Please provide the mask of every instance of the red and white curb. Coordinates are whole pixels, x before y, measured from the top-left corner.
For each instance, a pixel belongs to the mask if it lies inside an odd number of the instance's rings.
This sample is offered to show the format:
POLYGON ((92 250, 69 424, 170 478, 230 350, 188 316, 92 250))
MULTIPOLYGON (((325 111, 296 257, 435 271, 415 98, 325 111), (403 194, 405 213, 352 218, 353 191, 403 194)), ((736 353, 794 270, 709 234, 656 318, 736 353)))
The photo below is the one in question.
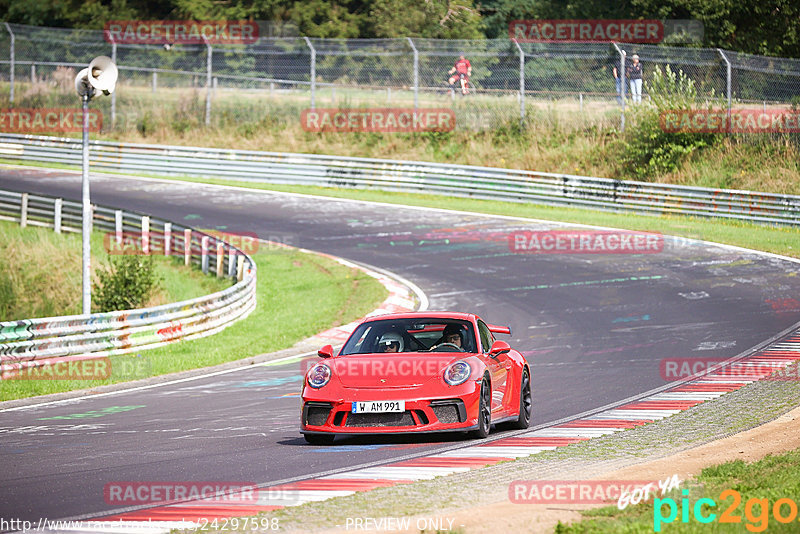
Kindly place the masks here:
POLYGON ((139 510, 82 522, 83 528, 59 528, 58 532, 89 532, 138 533, 166 533, 175 528, 195 528, 207 521, 244 517, 289 506, 295 506, 403 483, 410 483, 472 470, 531 455, 632 428, 665 418, 764 378, 800 360, 800 330, 796 330, 778 341, 742 359, 697 378, 644 398, 582 418, 479 445, 471 446, 423 457, 400 461, 376 467, 370 467, 293 483, 259 489, 255 500, 232 499, 236 503, 226 504, 206 499, 139 510))

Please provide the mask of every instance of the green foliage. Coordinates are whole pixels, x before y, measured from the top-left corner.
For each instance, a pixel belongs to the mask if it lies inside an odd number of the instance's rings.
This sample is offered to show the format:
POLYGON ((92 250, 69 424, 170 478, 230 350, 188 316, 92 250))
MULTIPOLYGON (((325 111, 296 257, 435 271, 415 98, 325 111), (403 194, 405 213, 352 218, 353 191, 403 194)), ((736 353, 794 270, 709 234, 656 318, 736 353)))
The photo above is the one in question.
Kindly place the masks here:
MULTIPOLYGON (((721 139, 721 134, 678 132, 670 132, 663 130, 661 122, 661 113, 668 110, 688 110, 700 108, 695 82, 680 70, 676 72, 667 65, 663 70, 658 66, 645 83, 652 105, 638 105, 630 115, 633 124, 628 128, 623 142, 624 154, 622 158, 623 166, 628 173, 641 180, 647 180, 675 170, 685 158, 698 151, 713 145, 721 139)), ((712 101, 705 106, 710 109, 715 101, 721 104, 712 94, 712 101)))
POLYGON ((122 255, 110 261, 109 265, 96 271, 100 283, 93 284, 93 302, 97 311, 106 312, 144 307, 154 291, 158 289, 161 281, 155 273, 153 258, 149 256, 135 255, 122 255))
POLYGON ((479 39, 485 37, 480 30, 481 20, 480 13, 471 0, 430 0, 423 2, 412 0, 373 0, 370 12, 370 24, 376 37, 415 37, 453 39, 479 39))
POLYGON ((139 133, 144 137, 154 132, 156 127, 156 121, 150 111, 146 111, 142 117, 137 121, 136 127, 139 133))

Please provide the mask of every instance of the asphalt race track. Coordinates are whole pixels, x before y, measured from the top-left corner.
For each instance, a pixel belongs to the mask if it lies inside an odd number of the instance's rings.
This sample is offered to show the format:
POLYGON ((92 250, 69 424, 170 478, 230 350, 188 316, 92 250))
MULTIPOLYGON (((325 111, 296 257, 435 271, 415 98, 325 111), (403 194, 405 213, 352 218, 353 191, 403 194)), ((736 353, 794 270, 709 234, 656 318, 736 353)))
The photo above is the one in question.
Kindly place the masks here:
MULTIPOLYGON (((128 208, 198 227, 255 233, 261 238, 328 253, 389 270, 417 283, 429 297, 431 310, 474 311, 493 323, 512 326, 512 342, 532 363, 534 392, 534 424, 542 424, 612 403, 665 384, 659 367, 665 358, 730 358, 800 321, 800 308, 782 306, 800 291, 800 264, 768 256, 682 240, 666 239, 662 252, 648 254, 521 254, 509 250, 509 232, 545 230, 554 225, 450 212, 408 208, 313 197, 108 176, 92 176, 92 202, 128 208)), ((257 366, 180 383, 0 413, 0 452, 2 456, 0 516, 30 520, 102 515, 118 509, 103 500, 103 486, 114 481, 229 481, 273 483, 459 445, 461 436, 345 439, 330 447, 307 446, 299 433, 299 393, 303 366, 298 362, 277 366, 257 366)), ((76 172, 0 169, 0 188, 80 199, 80 176, 76 172)))

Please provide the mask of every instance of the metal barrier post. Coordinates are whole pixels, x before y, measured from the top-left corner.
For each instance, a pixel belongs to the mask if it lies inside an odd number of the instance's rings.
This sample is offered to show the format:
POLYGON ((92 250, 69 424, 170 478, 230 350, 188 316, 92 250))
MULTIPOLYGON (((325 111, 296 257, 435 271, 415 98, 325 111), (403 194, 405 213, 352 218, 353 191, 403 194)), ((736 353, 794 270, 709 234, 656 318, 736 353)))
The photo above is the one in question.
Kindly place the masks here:
POLYGON ((525 78, 524 74, 525 62, 525 56, 524 52, 516 39, 512 39, 518 50, 520 62, 520 87, 519 91, 520 97, 520 124, 523 125, 525 118, 525 78))
POLYGON ((620 65, 619 74, 621 82, 621 100, 620 129, 623 133, 625 129, 625 119, 626 97, 625 63, 626 56, 626 52, 620 48, 615 42, 611 42, 619 53, 620 59, 620 65))
POLYGON ((154 69, 152 72, 152 93, 156 93, 157 89, 157 71, 154 69))
POLYGON ((55 200, 54 213, 54 233, 61 233, 62 221, 63 198, 58 198, 55 200))
POLYGON ((310 50, 310 81, 311 103, 310 105, 311 109, 315 109, 315 102, 316 80, 316 51, 308 37, 304 37, 305 42, 310 50))
POLYGON ((212 57, 213 51, 210 44, 206 43, 207 49, 207 65, 206 88, 205 124, 206 126, 210 125, 211 114, 212 70, 212 57))
POLYGON ((15 97, 14 93, 15 83, 15 78, 14 74, 15 68, 15 35, 11 29, 9 24, 6 22, 4 24, 10 36, 10 103, 14 103, 15 97))
POLYGON ((727 107, 727 122, 730 134, 730 126, 732 107, 731 80, 732 73, 731 64, 727 57, 724 53, 722 49, 718 48, 716 49, 726 64, 726 85, 727 107))
POLYGON ((91 270, 90 266, 91 246, 92 211, 90 200, 89 159, 89 117, 88 112, 89 94, 84 94, 82 98, 83 119, 82 136, 82 314, 91 314, 91 270))
MULTIPOLYGON (((111 95, 111 118, 112 128, 114 127, 116 120, 116 96, 117 92, 115 90, 111 95)), ((116 42, 113 42, 113 36, 112 39, 112 62, 117 66, 117 46, 116 42)))
POLYGON ((22 193, 21 203, 20 224, 20 228, 26 228, 27 224, 28 204, 29 193, 22 193))
POLYGON ((418 100, 419 78, 419 56, 418 51, 410 37, 406 37, 413 51, 414 62, 413 67, 413 76, 414 98, 414 109, 416 110, 418 107, 418 100))

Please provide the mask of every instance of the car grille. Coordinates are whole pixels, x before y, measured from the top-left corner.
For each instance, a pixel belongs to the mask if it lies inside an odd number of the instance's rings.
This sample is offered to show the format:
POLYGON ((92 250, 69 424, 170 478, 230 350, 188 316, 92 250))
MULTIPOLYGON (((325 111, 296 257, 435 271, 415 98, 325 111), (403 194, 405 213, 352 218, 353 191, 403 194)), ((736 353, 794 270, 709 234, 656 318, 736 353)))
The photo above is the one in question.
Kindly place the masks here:
POLYGON ((401 413, 365 413, 361 414, 348 413, 345 423, 345 427, 357 427, 416 426, 410 411, 406 411, 401 413))
POLYGON ((310 402, 304 406, 306 425, 319 426, 325 424, 332 408, 332 405, 328 403, 310 402))

